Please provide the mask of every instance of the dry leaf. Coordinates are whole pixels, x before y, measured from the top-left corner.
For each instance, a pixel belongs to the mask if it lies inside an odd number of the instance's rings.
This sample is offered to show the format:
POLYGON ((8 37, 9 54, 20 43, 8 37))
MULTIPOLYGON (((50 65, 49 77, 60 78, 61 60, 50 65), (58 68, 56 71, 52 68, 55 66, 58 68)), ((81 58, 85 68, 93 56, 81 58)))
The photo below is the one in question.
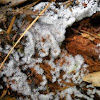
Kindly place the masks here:
POLYGON ((93 73, 89 73, 88 75, 84 76, 83 81, 87 82, 92 83, 93 87, 94 86, 100 87, 100 72, 95 72, 93 73))
POLYGON ((26 1, 27 0, 0 0, 0 3, 5 4, 10 3, 11 6, 15 6, 22 3, 26 1))

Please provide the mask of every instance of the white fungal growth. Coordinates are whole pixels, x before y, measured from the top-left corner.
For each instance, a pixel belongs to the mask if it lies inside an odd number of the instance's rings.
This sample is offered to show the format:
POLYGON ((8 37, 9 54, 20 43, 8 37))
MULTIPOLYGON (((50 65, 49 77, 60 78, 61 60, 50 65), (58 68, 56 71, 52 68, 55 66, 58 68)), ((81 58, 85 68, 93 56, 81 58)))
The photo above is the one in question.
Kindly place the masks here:
POLYGON ((9 78, 9 81, 13 81, 12 80, 16 82, 14 83, 10 82, 11 86, 11 87, 13 90, 19 92, 17 93, 22 93, 24 95, 31 95, 31 90, 27 82, 26 83, 27 76, 23 73, 20 72, 20 70, 17 72, 16 72, 12 78, 9 78))
MULTIPOLYGON (((70 79, 72 79, 72 81, 72 82, 76 84, 80 84, 82 81, 82 77, 83 79, 84 74, 87 74, 83 71, 85 71, 87 66, 88 65, 84 64, 84 60, 82 56, 81 55, 77 55, 74 57, 71 55, 67 56, 67 53, 64 49, 60 55, 60 59, 59 59, 56 64, 54 61, 56 59, 52 58, 49 60, 45 60, 41 61, 41 58, 36 58, 36 59, 31 58, 33 62, 29 63, 31 64, 25 65, 23 67, 23 64, 26 64, 24 63, 22 64, 20 63, 24 60, 22 58, 19 62, 19 64, 14 60, 11 59, 7 65, 8 66, 4 67, 2 73, 1 71, 1 76, 5 75, 4 80, 4 82, 7 82, 7 78, 6 80, 7 77, 9 81, 9 84, 7 83, 11 87, 13 91, 17 91, 18 93, 22 93, 23 95, 27 95, 31 96, 32 99, 34 97, 33 94, 35 95, 34 92, 39 92, 41 90, 46 90, 46 85, 48 84, 48 80, 43 69, 40 66, 40 64, 44 62, 45 63, 46 63, 51 66, 52 83, 57 82, 58 82, 59 85, 64 86, 66 85, 60 82, 63 80, 68 83, 71 82, 70 79), (20 70, 24 70, 27 70, 27 68, 35 68, 33 69, 37 72, 36 73, 42 76, 42 80, 44 81, 40 82, 40 87, 39 85, 36 89, 36 87, 34 87, 34 82, 32 83, 33 87, 30 86, 27 81, 27 75, 20 70), (63 71, 66 73, 63 75, 63 79, 58 78, 60 77, 60 72, 63 71), (76 69, 74 69, 73 68, 76 65, 74 64, 78 64, 76 69), (71 70, 72 70, 73 69, 73 71, 75 71, 74 75, 70 70, 71 70), (22 65, 22 68, 20 69, 19 66, 20 66, 22 65), (63 59, 65 59, 64 63, 63 60, 63 59), (82 68, 84 69, 81 69, 82 68), (53 70, 54 69, 56 70, 53 70), (70 74, 69 72, 70 71, 70 74)), ((51 94, 53 93, 51 93, 49 94, 44 95, 42 94, 38 95, 40 100, 43 98, 45 99, 43 100, 46 100, 48 97, 49 99, 53 98, 51 94)), ((64 97, 66 94, 67 93, 64 93, 64 97)), ((70 95, 68 96, 67 97, 67 98, 71 96, 70 95)))
POLYGON ((53 95, 54 95, 51 91, 51 93, 45 95, 41 94, 39 96, 39 100, 49 100, 53 99, 53 95))

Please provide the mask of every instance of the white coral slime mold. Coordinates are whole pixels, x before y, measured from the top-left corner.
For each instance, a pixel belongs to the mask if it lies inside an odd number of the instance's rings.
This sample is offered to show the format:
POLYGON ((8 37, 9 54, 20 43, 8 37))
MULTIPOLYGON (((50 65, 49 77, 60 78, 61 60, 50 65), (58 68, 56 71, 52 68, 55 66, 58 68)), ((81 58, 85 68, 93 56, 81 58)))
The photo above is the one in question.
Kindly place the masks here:
MULTIPOLYGON (((88 17, 100 10, 99 0, 77 0, 80 2, 79 5, 76 5, 72 7, 72 12, 68 9, 70 8, 65 9, 65 7, 59 3, 60 8, 56 8, 55 3, 52 3, 52 4, 48 10, 46 11, 44 15, 40 17, 40 18, 32 28, 27 32, 26 37, 27 42, 23 44, 25 45, 24 49, 24 53, 14 50, 10 56, 9 59, 9 63, 6 63, 5 66, 0 74, 0 77, 4 77, 2 76, 5 75, 4 80, 7 84, 7 79, 5 78, 8 78, 10 86, 11 86, 12 90, 19 92, 17 93, 21 93, 24 95, 30 95, 33 100, 37 100, 37 99, 39 95, 39 99, 49 100, 46 98, 52 99, 54 95, 50 93, 46 95, 40 95, 39 91, 42 90, 46 90, 46 84, 48 84, 48 81, 44 71, 41 67, 40 69, 40 63, 44 63, 42 62, 48 63, 51 67, 51 69, 56 69, 51 71, 52 78, 51 82, 53 83, 57 81, 60 86, 66 86, 62 83, 59 82, 63 80, 66 82, 71 82, 70 78, 74 84, 80 84, 85 73, 87 65, 84 62, 83 56, 77 55, 74 58, 72 55, 66 56, 67 52, 63 51, 65 53, 61 53, 60 46, 65 37, 65 31, 67 27, 72 25, 75 21, 78 21, 86 17, 88 17), (35 87, 31 88, 27 81, 27 76, 25 72, 28 68, 34 68, 34 69, 37 73, 38 74, 42 76, 43 81, 41 82, 39 87, 35 87), (36 51, 40 54, 40 58, 34 58, 33 56, 35 53, 35 49, 39 51, 36 51), (44 60, 42 57, 48 56, 50 53, 48 52, 51 52, 51 59, 49 60, 44 60), (56 63, 54 63, 55 57, 57 57, 59 54, 60 60, 56 63), (65 72, 62 79, 59 78, 61 70, 65 72), (87 7, 83 7, 82 3, 86 3, 87 7), (62 65, 62 59, 65 59, 65 61, 62 65), (76 71, 73 75, 72 71, 76 71), (14 79, 15 83, 12 82, 14 79)), ((91 99, 85 95, 81 94, 80 91, 76 90, 76 87, 72 87, 60 92, 62 93, 58 92, 55 96, 56 99, 59 100, 60 93, 61 94, 66 95, 66 93, 69 94, 66 99, 71 98, 68 100, 72 99, 70 95, 74 92, 76 96, 91 99)), ((43 2, 37 5, 32 9, 34 10, 42 10, 47 3, 43 2)), ((10 47, 9 46, 5 48, 6 49, 0 47, 0 52, 2 52, 6 54, 8 53, 10 47)))
MULTIPOLYGON (((68 8, 66 9, 64 5, 61 5, 61 3, 58 3, 59 7, 58 9, 55 5, 55 3, 52 3, 48 10, 46 11, 44 15, 40 17, 40 19, 36 23, 29 31, 32 37, 31 37, 33 42, 34 50, 36 46, 36 48, 39 52, 40 56, 43 57, 47 56, 49 53, 50 50, 52 56, 55 57, 57 57, 60 53, 60 47, 59 47, 64 39, 65 39, 65 32, 67 27, 72 25, 75 21, 78 21, 86 17, 89 17, 95 13, 97 12, 95 11, 100 11, 99 2, 99 0, 78 0, 79 2, 79 4, 77 5, 73 5, 75 6, 71 7, 72 11, 68 8), (85 8, 83 5, 83 3, 86 3, 87 5, 85 8)), ((47 3, 43 2, 41 3, 40 3, 33 8, 34 12, 36 10, 40 10, 40 11, 44 8, 47 3)), ((31 41, 30 44, 31 46, 31 41)), ((30 52, 31 54, 31 51, 30 52)))

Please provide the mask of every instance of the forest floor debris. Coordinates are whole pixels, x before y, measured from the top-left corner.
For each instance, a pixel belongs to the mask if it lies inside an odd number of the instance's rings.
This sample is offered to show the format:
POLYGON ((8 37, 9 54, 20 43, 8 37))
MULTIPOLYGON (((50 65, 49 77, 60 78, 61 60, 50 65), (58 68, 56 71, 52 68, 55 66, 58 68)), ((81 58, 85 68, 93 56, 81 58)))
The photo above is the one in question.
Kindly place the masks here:
MULTIPOLYGON (((8 62, 7 67, 5 65, 3 66, 5 70, 3 73, 4 75, 0 77, 0 94, 2 99, 9 100, 9 99, 14 100, 24 99, 29 100, 33 95, 35 99, 38 95, 38 99, 43 100, 53 99, 53 97, 57 99, 60 98, 61 100, 66 99, 70 100, 73 99, 78 99, 82 100, 89 99, 93 100, 94 99, 100 99, 100 97, 99 93, 100 89, 97 87, 92 86, 90 83, 83 82, 81 78, 82 77, 89 72, 93 73, 94 72, 100 71, 100 40, 99 36, 100 32, 100 23, 97 21, 100 20, 100 12, 98 12, 91 17, 83 19, 82 21, 74 23, 72 26, 67 28, 66 30, 65 39, 62 44, 61 47, 61 54, 57 58, 53 59, 49 56, 43 57, 43 59, 39 58, 39 55, 37 51, 36 52, 34 56, 32 57, 33 63, 31 64, 25 63, 18 66, 17 63, 9 59, 13 58, 17 58, 17 52, 23 57, 24 56, 19 53, 23 51, 25 45, 22 44, 26 43, 26 37, 23 38, 19 44, 15 47, 15 51, 16 57, 14 57, 14 53, 12 52, 11 56, 9 58, 6 62, 7 64, 8 62), (34 95, 30 93, 30 89, 28 86, 35 89, 31 92, 35 94, 34 95), (42 87, 38 87, 40 86, 44 86, 46 83, 46 85, 43 90, 42 87), (9 69, 9 73, 5 72, 9 69), (66 76, 66 72, 67 74, 69 76, 66 76), (6 74, 9 76, 7 78, 6 74), (28 91, 23 91, 25 89, 28 91), (22 90, 21 86, 23 86, 22 90), (74 66, 71 65, 73 64, 74 66)), ((2 47, 0 49, 4 48, 8 49, 4 52, 0 52, 0 63, 1 63, 7 54, 11 47, 9 46, 4 46, 8 44, 13 46, 20 36, 19 32, 20 31, 14 28, 10 29, 10 34, 6 35, 8 34, 6 32, 11 22, 11 17, 9 22, 5 21, 7 23, 6 27, 1 25, 0 25, 2 29, 0 36, 0 44, 2 47)), ((31 21, 34 19, 30 16, 31 17, 27 17, 23 20, 31 21)), ((45 42, 45 39, 41 40, 45 42)), ((20 62, 21 58, 20 57, 19 63, 20 62)), ((2 69, 0 72, 2 73, 2 69)), ((83 5, 86 6, 86 4, 83 5)))

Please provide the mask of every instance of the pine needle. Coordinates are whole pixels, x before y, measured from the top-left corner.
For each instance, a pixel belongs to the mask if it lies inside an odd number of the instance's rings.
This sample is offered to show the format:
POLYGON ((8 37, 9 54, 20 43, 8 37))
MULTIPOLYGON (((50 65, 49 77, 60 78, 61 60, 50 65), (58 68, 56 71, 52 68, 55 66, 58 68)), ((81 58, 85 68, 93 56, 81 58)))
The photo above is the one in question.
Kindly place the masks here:
POLYGON ((100 39, 100 37, 92 33, 88 32, 84 30, 80 30, 81 32, 86 33, 96 38, 100 39))
POLYGON ((8 29, 7 32, 9 34, 15 21, 16 17, 15 15, 12 19, 8 29))
POLYGON ((5 62, 13 50, 16 46, 26 33, 32 26, 32 25, 36 24, 35 23, 45 11, 46 11, 53 1, 54 1, 56 0, 51 0, 51 1, 40 13, 34 20, 27 28, 22 34, 20 37, 11 49, 1 64, 0 69, 2 68, 5 62))

